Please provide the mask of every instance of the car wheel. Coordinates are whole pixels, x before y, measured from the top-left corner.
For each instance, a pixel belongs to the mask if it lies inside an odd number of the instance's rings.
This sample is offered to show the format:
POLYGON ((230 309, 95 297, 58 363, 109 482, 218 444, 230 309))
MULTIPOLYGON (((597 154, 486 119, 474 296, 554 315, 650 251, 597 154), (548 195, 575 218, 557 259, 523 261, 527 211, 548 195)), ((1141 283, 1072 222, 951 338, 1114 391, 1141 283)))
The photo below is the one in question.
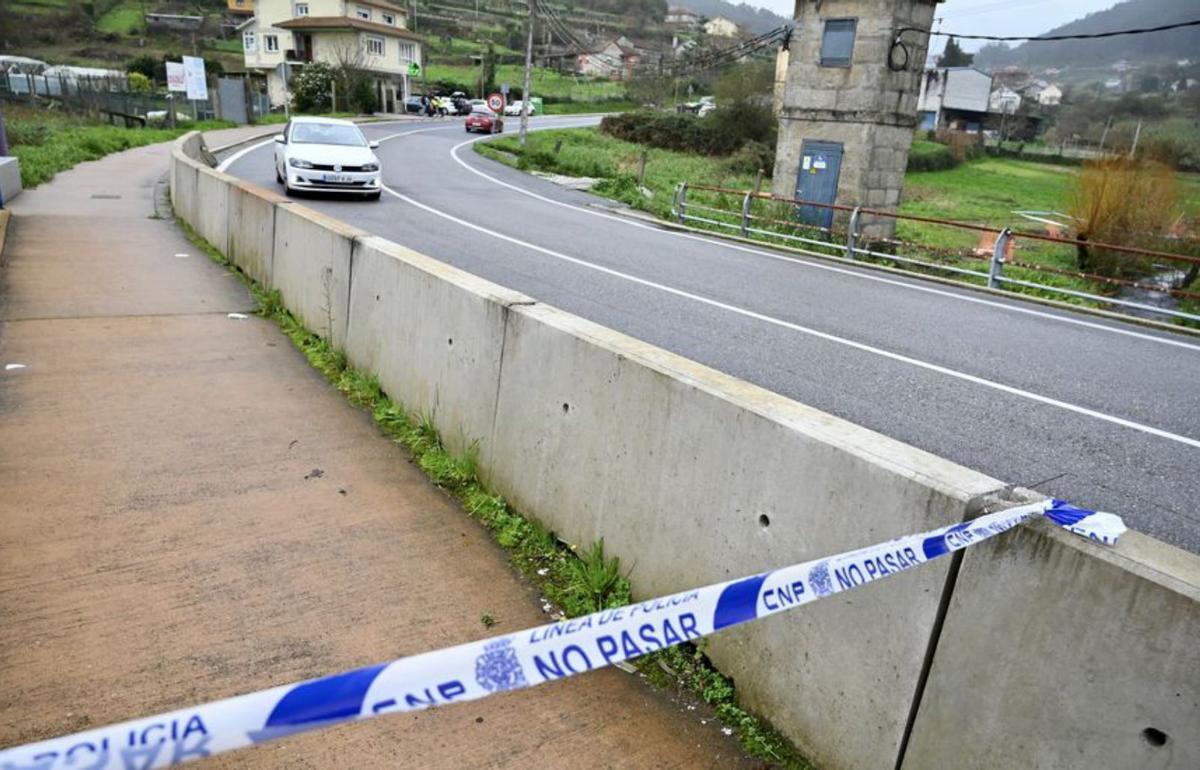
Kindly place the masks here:
POLYGON ((276 180, 278 184, 284 184, 285 180, 279 171, 278 166, 275 167, 276 176, 276 180))

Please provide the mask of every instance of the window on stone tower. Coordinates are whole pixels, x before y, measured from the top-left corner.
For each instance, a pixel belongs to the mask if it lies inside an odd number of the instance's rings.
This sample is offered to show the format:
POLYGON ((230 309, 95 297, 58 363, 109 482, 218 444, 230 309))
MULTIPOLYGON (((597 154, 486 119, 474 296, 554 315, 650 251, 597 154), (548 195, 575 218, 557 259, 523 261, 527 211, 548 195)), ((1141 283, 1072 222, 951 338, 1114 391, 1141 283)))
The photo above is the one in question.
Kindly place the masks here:
POLYGON ((849 67, 851 63, 856 29, 856 19, 826 19, 825 23, 820 54, 820 65, 830 67, 849 67))

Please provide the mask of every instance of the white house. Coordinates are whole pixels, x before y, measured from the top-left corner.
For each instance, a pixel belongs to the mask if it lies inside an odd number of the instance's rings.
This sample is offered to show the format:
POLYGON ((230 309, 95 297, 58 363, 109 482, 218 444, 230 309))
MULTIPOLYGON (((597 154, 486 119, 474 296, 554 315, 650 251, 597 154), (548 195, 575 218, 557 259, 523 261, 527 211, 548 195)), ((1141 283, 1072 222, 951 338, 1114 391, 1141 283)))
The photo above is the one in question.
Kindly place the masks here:
POLYGON ((627 80, 632 77, 634 68, 640 63, 641 55, 632 42, 623 35, 605 44, 594 52, 580 54, 577 58, 577 74, 595 77, 605 77, 617 80, 627 80))
POLYGON ((992 76, 972 67, 930 68, 922 75, 918 100, 918 109, 921 129, 934 129, 951 126, 968 130, 977 130, 983 118, 989 110, 989 104, 992 91, 992 76))
POLYGON ((704 32, 710 36, 719 37, 739 37, 741 34, 741 28, 736 23, 729 19, 722 16, 718 16, 706 22, 703 26, 704 32))
POLYGON ((989 111, 995 113, 1013 115, 1019 110, 1022 98, 1018 92, 1006 87, 1002 86, 992 92, 989 98, 989 111))
POLYGON ((271 106, 283 105, 289 96, 283 75, 312 62, 323 62, 334 65, 350 62, 373 74, 381 112, 403 112, 403 101, 410 93, 410 68, 422 62, 420 37, 407 29, 407 11, 389 0, 256 0, 253 18, 241 26, 246 70, 266 75, 271 106))
POLYGON ((699 26, 699 17, 696 12, 688 8, 681 6, 669 6, 667 13, 664 18, 664 23, 668 25, 675 25, 687 28, 695 28, 699 26))
POLYGON ((1039 91, 1037 98, 1038 103, 1044 106, 1057 106, 1061 104, 1063 93, 1061 89, 1057 85, 1051 84, 1039 91))

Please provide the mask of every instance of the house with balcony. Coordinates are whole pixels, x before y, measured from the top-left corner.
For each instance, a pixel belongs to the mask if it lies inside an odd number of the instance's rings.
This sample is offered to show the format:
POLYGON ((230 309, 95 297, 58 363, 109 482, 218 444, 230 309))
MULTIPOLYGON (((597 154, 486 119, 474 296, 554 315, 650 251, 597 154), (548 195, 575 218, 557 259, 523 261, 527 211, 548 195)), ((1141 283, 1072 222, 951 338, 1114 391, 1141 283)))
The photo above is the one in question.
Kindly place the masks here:
POLYGON ((232 15, 241 16, 250 16, 254 14, 255 10, 255 0, 227 0, 227 12, 232 15))
POLYGON ((373 76, 381 112, 402 112, 404 99, 411 94, 412 65, 422 62, 421 38, 409 30, 406 9, 388 0, 254 0, 254 16, 240 27, 246 70, 266 77, 271 107, 280 107, 289 99, 289 79, 300 68, 314 62, 323 62, 335 67, 349 62, 373 76))

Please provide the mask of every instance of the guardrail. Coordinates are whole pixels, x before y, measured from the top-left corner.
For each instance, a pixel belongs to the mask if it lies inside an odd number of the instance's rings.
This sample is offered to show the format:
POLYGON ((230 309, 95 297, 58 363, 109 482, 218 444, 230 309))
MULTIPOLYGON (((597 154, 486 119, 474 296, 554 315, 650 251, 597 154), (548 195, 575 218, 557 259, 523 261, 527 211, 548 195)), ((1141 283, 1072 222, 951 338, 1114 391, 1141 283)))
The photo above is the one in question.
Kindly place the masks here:
POLYGON ((682 182, 676 186, 671 213, 679 225, 691 221, 734 231, 743 238, 779 239, 825 249, 822 253, 800 248, 801 252, 828 257, 828 251, 839 252, 850 260, 870 258, 980 279, 990 288, 1023 287, 1101 303, 1118 308, 1200 322, 1200 315, 1192 312, 1005 275, 1005 265, 1114 286, 1131 288, 1177 298, 1200 301, 1200 293, 1136 280, 1067 269, 1011 258, 1017 240, 1054 244, 1074 249, 1097 250, 1182 265, 1194 271, 1200 264, 1200 257, 1095 241, 978 225, 959 221, 911 215, 858 206, 848 206, 773 195, 769 193, 682 182), (965 230, 996 237, 986 257, 979 252, 917 244, 891 239, 879 239, 865 244, 860 224, 864 215, 965 230), (825 209, 850 214, 844 231, 754 213, 753 204, 757 201, 825 209), (986 261, 986 269, 977 269, 870 248, 876 243, 889 247, 903 247, 956 259, 986 261), (737 210, 688 200, 689 191, 702 191, 741 199, 737 210), (796 233, 803 228, 809 235, 796 233))

